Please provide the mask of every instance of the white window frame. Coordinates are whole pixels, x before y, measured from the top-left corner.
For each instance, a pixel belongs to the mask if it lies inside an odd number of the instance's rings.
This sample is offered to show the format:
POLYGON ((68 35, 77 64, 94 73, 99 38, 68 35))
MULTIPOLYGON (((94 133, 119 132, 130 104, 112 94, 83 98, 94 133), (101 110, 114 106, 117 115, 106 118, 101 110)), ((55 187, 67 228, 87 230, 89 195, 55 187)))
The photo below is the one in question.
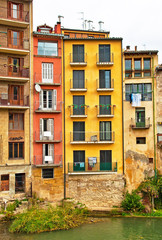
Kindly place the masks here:
POLYGON ((53 70, 53 63, 42 63, 42 83, 53 83, 53 75, 54 77, 53 70))
POLYGON ((40 97, 39 102, 40 100, 39 105, 39 109, 46 110, 57 110, 57 91, 58 90, 54 89, 52 91, 52 107, 49 108, 47 102, 48 104, 49 99, 49 95, 48 92, 52 90, 42 90, 41 91, 39 97, 40 97), (46 96, 47 98, 46 107, 44 107, 43 100, 43 95, 44 91, 46 91, 47 96, 46 96))
POLYGON ((54 144, 43 144, 43 163, 48 163, 46 164, 51 163, 49 164, 54 163, 54 144), (45 145, 48 145, 48 155, 45 155, 45 145))
POLYGON ((45 119, 40 118, 40 140, 54 140, 54 119, 47 119, 43 118, 45 119), (44 120, 47 120, 47 131, 44 131, 44 120))

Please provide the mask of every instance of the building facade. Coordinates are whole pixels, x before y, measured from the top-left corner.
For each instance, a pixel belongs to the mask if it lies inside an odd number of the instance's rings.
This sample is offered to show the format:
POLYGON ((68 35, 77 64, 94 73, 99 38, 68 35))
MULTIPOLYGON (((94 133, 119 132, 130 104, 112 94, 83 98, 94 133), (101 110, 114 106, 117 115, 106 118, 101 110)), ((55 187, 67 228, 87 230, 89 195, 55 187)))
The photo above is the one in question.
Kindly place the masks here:
POLYGON ((122 182, 123 166, 123 131, 122 108, 122 38, 110 38, 109 32, 62 29, 64 35, 63 46, 63 65, 64 77, 63 81, 65 110, 64 108, 64 143, 65 153, 64 158, 66 178, 66 197, 70 197, 80 201, 88 206, 93 208, 98 207, 111 207, 113 204, 118 205, 122 198, 123 180, 122 182), (112 188, 115 181, 117 187, 112 188))
POLYGON ((51 201, 57 201, 63 199, 63 173, 62 160, 63 156, 62 147, 62 90, 62 39, 60 23, 56 24, 54 31, 51 27, 44 25, 37 27, 37 31, 33 33, 34 63, 33 80, 34 78, 33 103, 33 119, 34 123, 33 128, 33 167, 32 171, 33 173, 32 190, 38 197, 47 199, 51 201))
POLYGON ((132 51, 129 46, 124 52, 124 82, 123 86, 124 98, 124 120, 125 164, 125 170, 127 186, 130 191, 133 189, 137 188, 140 183, 144 178, 149 177, 154 175, 154 171, 156 167, 156 129, 155 125, 156 107, 156 92, 155 69, 158 63, 158 57, 157 55, 158 51, 150 51, 148 50, 138 51, 136 46, 132 51))
POLYGON ((32 69, 32 51, 31 47, 32 41, 31 33, 32 25, 32 1, 25 1, 17 0, 13 1, 1 0, 0 3, 0 125, 0 193, 0 197, 4 197, 9 198, 18 196, 18 194, 31 193, 31 156, 32 152, 30 135, 32 122, 32 118, 30 110, 30 85, 32 81, 31 75, 32 69))

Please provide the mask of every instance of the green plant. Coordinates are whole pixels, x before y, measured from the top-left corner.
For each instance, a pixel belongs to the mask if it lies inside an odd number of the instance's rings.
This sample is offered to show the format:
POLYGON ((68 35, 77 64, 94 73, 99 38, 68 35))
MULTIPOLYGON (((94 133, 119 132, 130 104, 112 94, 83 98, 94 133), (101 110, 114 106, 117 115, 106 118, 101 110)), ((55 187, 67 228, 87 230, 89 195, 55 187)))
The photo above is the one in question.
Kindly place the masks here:
POLYGON ((133 190, 131 194, 127 192, 125 196, 125 198, 122 202, 121 207, 123 207, 124 210, 129 211, 135 212, 136 211, 140 211, 144 210, 144 207, 142 203, 141 202, 141 197, 134 191, 133 190))

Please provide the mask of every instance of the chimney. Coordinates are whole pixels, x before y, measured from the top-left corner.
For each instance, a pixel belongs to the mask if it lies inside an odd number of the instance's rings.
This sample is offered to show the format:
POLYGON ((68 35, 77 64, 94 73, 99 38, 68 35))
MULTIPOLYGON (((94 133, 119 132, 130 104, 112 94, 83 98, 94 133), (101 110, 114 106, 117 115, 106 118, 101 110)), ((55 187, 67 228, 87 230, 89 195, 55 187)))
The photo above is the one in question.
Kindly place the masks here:
POLYGON ((54 32, 58 34, 61 34, 61 22, 57 22, 56 26, 55 24, 54 32))
POLYGON ((130 50, 130 46, 126 46, 126 50, 130 50))
POLYGON ((137 46, 135 46, 135 51, 137 51, 137 46))

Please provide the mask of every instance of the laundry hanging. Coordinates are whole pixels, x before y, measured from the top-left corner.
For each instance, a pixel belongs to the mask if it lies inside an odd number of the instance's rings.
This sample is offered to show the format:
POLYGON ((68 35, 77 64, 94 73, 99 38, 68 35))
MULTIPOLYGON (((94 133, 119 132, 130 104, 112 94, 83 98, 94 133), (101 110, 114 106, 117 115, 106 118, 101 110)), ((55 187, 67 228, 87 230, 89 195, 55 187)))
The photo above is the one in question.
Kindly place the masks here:
POLYGON ((137 107, 141 106, 141 94, 132 94, 132 107, 137 107))

